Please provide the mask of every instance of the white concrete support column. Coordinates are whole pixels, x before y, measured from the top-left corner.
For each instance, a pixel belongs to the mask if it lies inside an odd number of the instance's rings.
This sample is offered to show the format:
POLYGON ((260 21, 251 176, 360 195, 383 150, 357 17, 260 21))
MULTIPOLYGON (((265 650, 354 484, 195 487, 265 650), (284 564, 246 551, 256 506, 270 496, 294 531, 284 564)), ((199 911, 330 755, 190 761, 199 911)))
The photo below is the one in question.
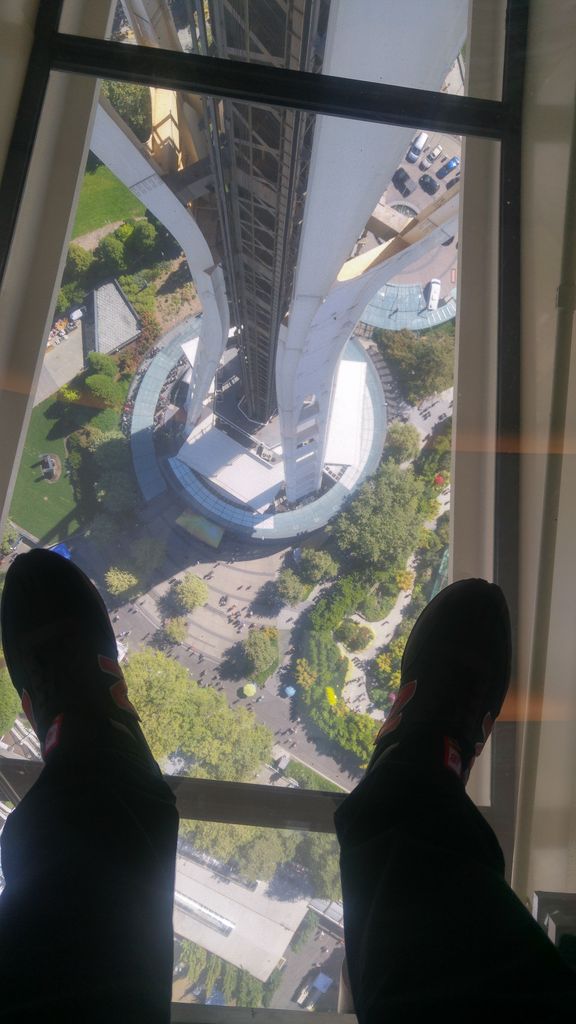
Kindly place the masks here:
MULTIPOLYGON (((411 129, 317 116, 296 273, 288 327, 280 333, 276 369, 276 378, 288 501, 295 501, 319 489, 334 375, 341 349, 340 342, 351 314, 330 312, 334 327, 334 352, 326 336, 324 357, 312 361, 309 350, 314 345, 311 330, 316 317, 324 318, 321 308, 414 134, 411 129), (298 445, 311 428, 314 439, 302 459, 298 445), (303 411, 303 395, 316 397, 307 409, 303 411)), ((439 91, 466 35, 466 5, 459 0, 440 0, 418 4, 418 16, 401 5, 373 0, 363 0, 361 8, 344 0, 336 0, 331 4, 323 73, 439 91)))
POLYGON ((151 158, 107 103, 103 101, 97 111, 91 145, 92 150, 162 223, 182 247, 203 308, 203 319, 196 354, 188 411, 188 421, 192 426, 200 415, 202 404, 214 377, 227 341, 229 326, 229 315, 222 267, 215 266, 209 246, 190 212, 184 207, 159 175, 151 158))
POLYGON ((445 210, 439 212, 440 225, 430 224, 428 233, 420 240, 403 249, 398 241, 386 243, 368 254, 374 261, 367 266, 365 255, 349 261, 343 269, 343 276, 334 285, 312 321, 302 350, 294 354, 290 364, 288 352, 285 363, 289 394, 296 399, 293 413, 285 408, 283 427, 284 460, 295 468, 288 497, 289 501, 296 501, 318 487, 324 461, 336 373, 346 343, 370 299, 388 280, 405 270, 409 265, 453 236, 457 227, 456 202, 451 202, 452 212, 445 210), (388 259, 381 259, 388 249, 392 253, 388 259))

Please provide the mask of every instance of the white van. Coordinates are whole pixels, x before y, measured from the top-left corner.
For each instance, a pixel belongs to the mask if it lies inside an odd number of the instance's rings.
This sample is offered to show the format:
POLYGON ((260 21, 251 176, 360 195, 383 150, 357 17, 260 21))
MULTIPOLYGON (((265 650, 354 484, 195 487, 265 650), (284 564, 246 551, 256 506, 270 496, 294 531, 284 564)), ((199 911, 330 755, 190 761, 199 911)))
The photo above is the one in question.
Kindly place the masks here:
POLYGON ((428 138, 428 133, 424 132, 420 132, 414 138, 406 156, 406 161, 410 163, 415 163, 421 155, 428 138))
POLYGON ((430 311, 437 310, 440 298, 441 282, 439 279, 432 279, 427 287, 428 297, 427 309, 430 311))

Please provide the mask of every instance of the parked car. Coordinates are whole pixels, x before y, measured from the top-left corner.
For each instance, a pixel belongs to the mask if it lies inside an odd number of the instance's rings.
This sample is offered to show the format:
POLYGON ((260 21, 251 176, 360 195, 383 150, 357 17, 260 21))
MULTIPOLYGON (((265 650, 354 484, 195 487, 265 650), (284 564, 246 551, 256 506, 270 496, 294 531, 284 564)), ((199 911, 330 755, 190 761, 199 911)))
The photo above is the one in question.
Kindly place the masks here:
POLYGON ((455 175, 455 177, 448 182, 446 184, 446 189, 450 189, 459 183, 461 175, 459 174, 455 175))
POLYGON ((460 159, 458 156, 454 156, 443 165, 436 173, 436 177, 440 179, 444 178, 452 171, 458 167, 460 163, 460 159))
POLYGON ((394 187, 400 192, 403 197, 407 197, 415 190, 416 186, 415 182, 410 177, 407 171, 403 168, 398 168, 394 174, 392 180, 394 187))
POLYGON ((421 171, 426 171, 431 165, 439 157, 443 150, 441 145, 438 145, 428 153, 421 162, 419 166, 421 171))
POLYGON ((425 173, 419 178, 419 182, 420 186, 426 193, 430 195, 434 195, 438 190, 440 186, 429 174, 425 173))
POLYGON ((414 163, 418 160, 422 153, 426 144, 429 135, 425 132, 419 132, 414 138, 406 155, 406 161, 410 163, 414 163))

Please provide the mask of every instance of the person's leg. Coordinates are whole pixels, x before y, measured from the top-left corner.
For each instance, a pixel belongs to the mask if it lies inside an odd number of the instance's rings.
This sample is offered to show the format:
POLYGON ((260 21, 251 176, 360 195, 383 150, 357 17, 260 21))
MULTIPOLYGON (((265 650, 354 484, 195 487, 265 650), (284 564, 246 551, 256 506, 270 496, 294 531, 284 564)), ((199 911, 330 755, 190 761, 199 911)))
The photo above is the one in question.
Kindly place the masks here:
POLYGON ((126 755, 114 735, 92 730, 89 723, 71 723, 79 744, 50 756, 41 776, 9 818, 2 836, 2 864, 7 887, 0 898, 0 990, 2 994, 2 1020, 23 1022, 37 1019, 120 1022, 169 1022, 172 976, 174 870, 178 823, 173 794, 161 778, 126 755))
POLYGON ((461 1014, 469 1020, 491 1011, 506 1020, 556 1020, 561 1012, 576 1008, 576 976, 565 966, 557 951, 504 881, 504 859, 492 830, 465 793, 464 786, 452 771, 420 757, 421 751, 402 752, 400 744, 346 799, 335 816, 341 851, 341 871, 345 918, 346 956, 355 1009, 360 1023, 428 1020, 439 1012, 461 1014))
POLYGON ((511 645, 508 613, 500 588, 475 580, 453 584, 434 599, 414 626, 404 651, 398 697, 377 738, 375 752, 363 781, 343 802, 334 817, 340 845, 347 964, 353 998, 360 1023, 428 1020, 438 1013, 462 1014, 468 1021, 493 1012, 504 1020, 556 1020, 567 1008, 576 1006, 576 977, 504 881, 504 858, 493 832, 464 792, 469 773, 502 707, 509 680, 511 645))
POLYGON ((45 765, 42 775, 7 821, 2 838, 2 863, 7 886, 0 900, 0 993, 3 1021, 46 1020, 166 1023, 170 1016, 172 949, 172 911, 178 818, 173 798, 147 745, 118 663, 115 636, 105 607, 95 587, 77 567, 49 551, 36 550, 16 559, 6 576, 1 609, 2 639, 7 666, 24 708, 39 737, 45 765))

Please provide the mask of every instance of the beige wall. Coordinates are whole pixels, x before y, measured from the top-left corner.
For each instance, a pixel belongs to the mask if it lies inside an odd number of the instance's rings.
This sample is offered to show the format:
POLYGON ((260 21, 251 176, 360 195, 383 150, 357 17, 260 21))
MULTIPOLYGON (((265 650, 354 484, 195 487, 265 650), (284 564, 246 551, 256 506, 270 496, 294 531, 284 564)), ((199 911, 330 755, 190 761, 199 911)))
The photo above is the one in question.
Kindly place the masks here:
MULTIPOLYGON (((522 897, 537 889, 572 890, 576 889, 576 599, 576 467, 574 458, 576 434, 576 382, 573 365, 570 373, 567 427, 551 607, 544 606, 535 622, 538 563, 556 327, 556 291, 561 279, 561 258, 566 212, 566 186, 576 83, 575 45, 576 39, 576 4, 571 0, 532 0, 524 112, 522 228, 522 433, 520 543, 521 547, 519 674, 528 696, 520 714, 527 717, 521 764, 521 783, 513 883, 522 897), (550 614, 550 640, 544 674, 531 674, 533 641, 542 642, 550 614)), ((574 336, 568 332, 564 342, 573 346, 574 336)))

